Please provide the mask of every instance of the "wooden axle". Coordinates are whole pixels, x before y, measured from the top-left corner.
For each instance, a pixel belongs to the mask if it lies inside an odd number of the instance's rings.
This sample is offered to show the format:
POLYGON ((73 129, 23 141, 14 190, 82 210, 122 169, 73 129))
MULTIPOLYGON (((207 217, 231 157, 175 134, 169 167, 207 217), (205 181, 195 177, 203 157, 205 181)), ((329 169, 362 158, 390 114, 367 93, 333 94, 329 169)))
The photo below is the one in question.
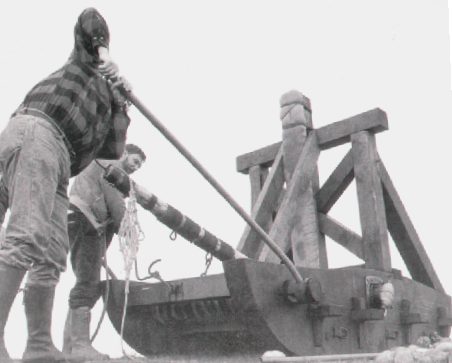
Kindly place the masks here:
POLYGON ((172 206, 160 200, 154 195, 144 190, 144 189, 136 185, 137 193, 137 202, 145 209, 151 212, 161 222, 190 242, 202 249, 221 261, 231 260, 241 258, 247 258, 245 255, 238 251, 222 240, 217 237, 172 206))
POLYGON ((148 191, 143 187, 133 182, 126 173, 119 169, 110 165, 103 176, 106 180, 125 195, 129 195, 132 183, 136 192, 137 203, 156 216, 158 220, 189 241, 221 261, 231 260, 241 258, 247 258, 244 254, 235 249, 199 225, 175 208, 160 200, 153 194, 148 191))

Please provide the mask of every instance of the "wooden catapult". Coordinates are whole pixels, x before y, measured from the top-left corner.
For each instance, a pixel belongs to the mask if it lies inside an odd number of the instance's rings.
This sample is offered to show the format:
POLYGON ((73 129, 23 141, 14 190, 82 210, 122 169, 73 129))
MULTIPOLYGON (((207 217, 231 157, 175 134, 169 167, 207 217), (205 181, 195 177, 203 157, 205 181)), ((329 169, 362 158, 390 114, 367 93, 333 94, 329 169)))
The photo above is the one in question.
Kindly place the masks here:
MULTIPOLYGON (((126 342, 140 353, 150 357, 201 358, 214 361, 223 357, 254 358, 269 350, 279 350, 288 355, 315 355, 377 352, 393 347, 414 343, 419 337, 437 333, 448 337, 451 325, 451 298, 446 294, 379 155, 376 146, 376 134, 389 129, 386 113, 377 108, 319 128, 313 128, 310 101, 299 92, 291 91, 281 97, 282 141, 237 157, 237 170, 249 176, 251 184, 252 218, 291 260, 302 279, 297 282, 279 258, 252 227, 246 226, 236 251, 225 243, 195 224, 189 226, 186 218, 173 211, 170 217, 154 204, 147 208, 173 230, 223 261, 224 273, 157 283, 131 282, 123 335, 126 342), (354 179, 356 184, 361 230, 359 235, 327 214, 354 179), (325 241, 326 235, 363 261, 362 265, 330 269, 328 265, 325 241), (319 152, 349 143, 350 149, 323 184, 319 185, 318 164, 319 152), (409 271, 411 278, 405 277, 391 266, 388 231, 409 271)), ((112 279, 107 309, 113 325, 120 332, 124 300, 124 281, 112 279)))

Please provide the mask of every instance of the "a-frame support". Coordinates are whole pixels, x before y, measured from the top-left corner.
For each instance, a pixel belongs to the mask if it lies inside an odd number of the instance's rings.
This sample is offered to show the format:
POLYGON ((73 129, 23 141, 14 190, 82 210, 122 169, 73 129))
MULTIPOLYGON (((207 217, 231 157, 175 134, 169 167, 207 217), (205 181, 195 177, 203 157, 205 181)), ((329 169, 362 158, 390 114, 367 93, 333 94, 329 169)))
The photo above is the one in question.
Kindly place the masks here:
MULTIPOLYGON (((379 109, 374 109, 352 117, 317 129, 307 127, 305 140, 295 155, 288 155, 288 147, 284 148, 284 132, 282 142, 237 157, 237 171, 250 175, 252 187, 252 216, 286 252, 298 256, 294 261, 298 266, 309 267, 304 262, 310 260, 302 257, 305 250, 302 245, 307 241, 300 231, 307 216, 300 213, 300 204, 309 204, 309 190, 316 190, 311 196, 315 199, 316 210, 309 220, 311 224, 315 221, 318 234, 317 257, 322 254, 322 237, 327 236, 364 261, 367 268, 390 271, 391 265, 388 237, 389 232, 413 279, 442 292, 444 290, 388 174, 378 155, 375 138, 376 133, 387 130, 388 124, 385 112, 379 109), (361 235, 357 234, 328 215, 329 211, 354 179, 356 183, 361 229, 361 235), (317 160, 321 150, 325 150, 349 142, 352 147, 320 188, 312 187, 317 185, 317 160), (293 169, 288 180, 285 162, 290 156, 293 169)), ((238 249, 251 258, 269 262, 278 262, 277 258, 262 242, 250 228, 246 227, 239 244, 238 249)), ((326 264, 321 258, 317 258, 317 267, 325 268, 326 264)), ((300 94, 305 106, 307 99, 300 94)), ((290 97, 294 96, 293 90, 290 97)))

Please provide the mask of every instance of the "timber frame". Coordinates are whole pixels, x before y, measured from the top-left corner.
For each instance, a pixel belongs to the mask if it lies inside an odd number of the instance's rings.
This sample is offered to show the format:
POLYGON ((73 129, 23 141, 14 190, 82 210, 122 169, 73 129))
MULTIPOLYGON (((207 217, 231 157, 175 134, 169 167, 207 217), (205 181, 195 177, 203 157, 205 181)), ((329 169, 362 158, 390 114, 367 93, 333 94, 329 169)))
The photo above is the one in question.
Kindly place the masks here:
MULTIPOLYGON (((237 171, 249 175, 251 183, 252 217, 292 260, 303 279, 301 283, 295 281, 289 270, 250 227, 246 227, 238 246, 241 253, 251 258, 238 258, 236 253, 216 255, 223 263, 224 273, 155 283, 130 281, 127 303, 127 319, 123 320, 126 281, 111 280, 107 310, 113 325, 128 344, 143 355, 182 362, 189 360, 208 362, 257 361, 265 351, 278 350, 290 356, 374 353, 399 346, 414 344, 420 337, 449 336, 452 323, 450 298, 443 289, 376 148, 376 134, 389 129, 385 111, 374 109, 320 128, 313 128, 310 100, 295 90, 281 96, 282 142, 237 157, 237 171), (361 229, 360 233, 354 232, 330 216, 330 210, 355 179, 361 229), (328 269, 325 240, 327 236, 364 261, 364 265, 328 269), (318 175, 318 159, 321 151, 348 143, 351 147, 321 186, 318 175), (391 267, 388 231, 407 266, 412 278, 406 278, 391 267)), ((156 214, 161 221, 201 248, 199 235, 209 235, 219 253, 217 238, 208 232, 204 233, 173 207, 167 206, 171 218, 156 214)))
MULTIPOLYGON (((293 119, 288 127, 283 124, 283 141, 239 156, 236 160, 237 171, 249 175, 251 186, 252 217, 293 260, 298 267, 328 268, 324 241, 326 235, 365 262, 365 267, 388 272, 392 270, 388 236, 389 232, 413 279, 441 292, 444 290, 388 173, 377 152, 375 135, 388 129, 387 113, 377 108, 316 129, 312 128, 310 101, 302 95, 302 102, 295 102, 301 109, 301 123, 293 119), (329 211, 354 179, 356 183, 361 229, 361 236, 327 215, 329 211), (317 163, 320 152, 347 143, 352 146, 322 186, 318 185, 317 163), (314 210, 304 211, 311 198, 314 204, 314 210), (298 135, 304 135, 303 141, 294 148, 298 135), (295 135, 293 129, 301 126, 302 133, 295 135), (311 260, 306 254, 314 254, 315 258, 311 260)), ((278 258, 259 238, 255 232, 247 226, 243 233, 237 249, 254 260, 279 263, 278 258)))

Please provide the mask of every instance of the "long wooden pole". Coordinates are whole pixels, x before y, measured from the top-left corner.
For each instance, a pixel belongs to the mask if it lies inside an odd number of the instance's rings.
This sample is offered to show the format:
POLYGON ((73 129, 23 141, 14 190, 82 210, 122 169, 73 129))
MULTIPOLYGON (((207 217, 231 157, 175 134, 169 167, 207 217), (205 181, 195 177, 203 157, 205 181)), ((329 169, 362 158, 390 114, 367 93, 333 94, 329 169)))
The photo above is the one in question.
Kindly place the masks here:
POLYGON ((282 261, 285 264, 296 281, 300 283, 304 281, 294 264, 272 239, 268 235, 248 214, 229 194, 204 167, 198 161, 147 108, 135 95, 133 92, 126 92, 127 97, 130 101, 143 115, 147 119, 157 128, 160 132, 192 165, 209 183, 231 206, 258 234, 268 246, 282 261))

